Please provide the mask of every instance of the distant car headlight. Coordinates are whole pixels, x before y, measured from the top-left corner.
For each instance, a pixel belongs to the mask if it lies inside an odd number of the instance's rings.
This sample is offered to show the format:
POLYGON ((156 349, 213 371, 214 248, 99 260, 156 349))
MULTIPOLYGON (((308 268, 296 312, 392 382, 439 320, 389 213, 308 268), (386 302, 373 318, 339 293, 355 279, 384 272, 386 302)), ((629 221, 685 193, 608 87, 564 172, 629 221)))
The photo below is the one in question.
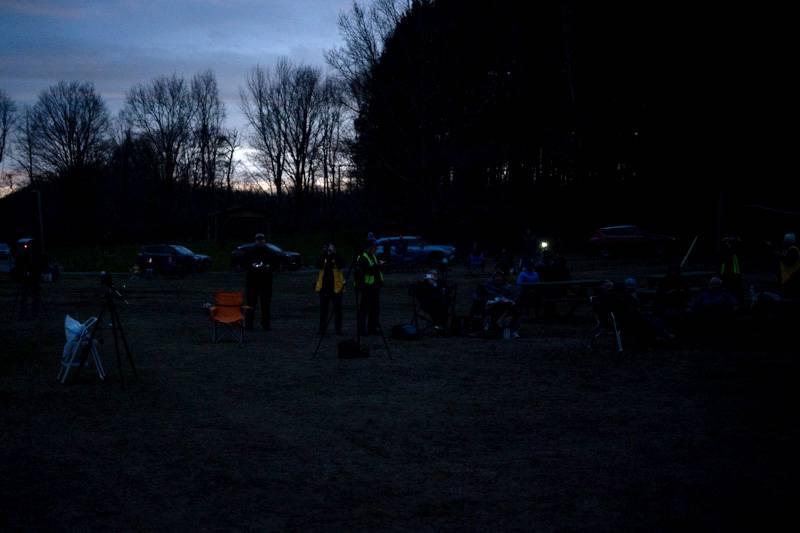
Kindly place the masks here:
POLYGON ((542 250, 546 250, 549 246, 549 243, 546 241, 541 241, 540 243, 540 247, 542 250))

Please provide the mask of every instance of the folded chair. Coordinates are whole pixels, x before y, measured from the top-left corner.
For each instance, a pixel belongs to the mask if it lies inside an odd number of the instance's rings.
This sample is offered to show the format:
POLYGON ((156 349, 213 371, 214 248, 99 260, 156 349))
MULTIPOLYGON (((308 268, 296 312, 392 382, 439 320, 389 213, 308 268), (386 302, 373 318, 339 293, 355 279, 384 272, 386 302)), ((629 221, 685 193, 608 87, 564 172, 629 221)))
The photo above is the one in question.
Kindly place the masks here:
POLYGON ((245 320, 245 312, 247 308, 243 292, 240 291, 236 292, 218 292, 214 293, 214 304, 209 311, 213 326, 213 333, 212 338, 213 342, 218 342, 228 335, 232 340, 242 343, 244 342, 245 320))
POLYGON ((623 347, 620 329, 614 312, 610 309, 598 305, 598 298, 595 296, 591 296, 590 301, 596 322, 595 326, 592 332, 590 342, 588 348, 593 349, 595 340, 605 333, 614 333, 617 346, 618 352, 623 352, 623 347))
POLYGON ((89 357, 86 361, 87 367, 92 362, 101 380, 105 379, 106 374, 95 342, 92 338, 92 331, 97 321, 97 317, 91 317, 82 324, 67 314, 65 320, 65 332, 67 341, 62 352, 61 367, 56 378, 63 384, 66 380, 70 370, 79 366, 86 349, 90 350, 89 357))

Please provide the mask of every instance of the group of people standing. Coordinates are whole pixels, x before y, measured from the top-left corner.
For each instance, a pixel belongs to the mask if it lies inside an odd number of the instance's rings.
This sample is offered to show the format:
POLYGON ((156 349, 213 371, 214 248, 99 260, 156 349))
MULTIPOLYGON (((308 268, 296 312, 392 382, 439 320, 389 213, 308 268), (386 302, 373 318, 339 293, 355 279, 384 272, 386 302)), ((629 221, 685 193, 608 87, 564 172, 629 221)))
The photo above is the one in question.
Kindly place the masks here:
MULTIPOLYGON (((319 334, 324 334, 329 326, 329 322, 333 319, 335 335, 341 334, 343 325, 343 296, 348 278, 354 273, 357 308, 357 328, 359 337, 379 333, 380 291, 384 280, 381 261, 377 258, 377 241, 373 238, 369 238, 345 275, 346 264, 338 254, 335 245, 329 242, 323 245, 320 255, 316 262, 318 273, 314 288, 320 299, 319 334)), ((254 244, 246 253, 244 262, 246 273, 246 298, 248 309, 244 325, 248 329, 254 328, 256 310, 260 302, 262 328, 267 331, 271 329, 271 303, 274 273, 278 269, 280 262, 279 256, 267 246, 264 234, 257 233, 254 244)))

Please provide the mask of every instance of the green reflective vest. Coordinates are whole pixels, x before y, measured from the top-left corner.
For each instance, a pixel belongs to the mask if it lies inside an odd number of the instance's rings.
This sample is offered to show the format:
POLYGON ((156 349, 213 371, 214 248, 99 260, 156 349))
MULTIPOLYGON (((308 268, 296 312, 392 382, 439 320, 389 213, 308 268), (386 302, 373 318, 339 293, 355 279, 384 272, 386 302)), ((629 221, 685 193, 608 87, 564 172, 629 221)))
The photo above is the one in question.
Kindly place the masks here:
POLYGON ((721 267, 721 275, 732 275, 737 276, 741 274, 741 271, 737 254, 734 254, 724 262, 721 267))
MULTIPOLYGON (((375 256, 371 256, 365 252, 361 255, 367 262, 371 270, 378 264, 377 258, 375 256)), ((373 274, 365 272, 363 281, 365 286, 371 286, 375 284, 375 280, 376 276, 373 274)), ((383 274, 379 270, 378 277, 380 282, 383 282, 383 274)))

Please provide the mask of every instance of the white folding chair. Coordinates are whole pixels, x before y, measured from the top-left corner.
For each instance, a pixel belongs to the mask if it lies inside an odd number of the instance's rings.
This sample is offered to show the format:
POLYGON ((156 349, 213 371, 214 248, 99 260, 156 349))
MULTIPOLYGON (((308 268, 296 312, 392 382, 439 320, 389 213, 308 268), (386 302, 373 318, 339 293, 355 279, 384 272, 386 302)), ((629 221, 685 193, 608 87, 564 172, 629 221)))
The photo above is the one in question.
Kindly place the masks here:
POLYGON ((85 365, 88 366, 90 358, 100 379, 104 380, 106 375, 96 344, 91 338, 93 329, 97 321, 97 317, 91 317, 82 324, 70 316, 66 314, 65 321, 65 333, 67 341, 62 352, 61 365, 57 378, 61 383, 65 383, 71 369, 79 367, 85 349, 90 349, 90 356, 85 365))

